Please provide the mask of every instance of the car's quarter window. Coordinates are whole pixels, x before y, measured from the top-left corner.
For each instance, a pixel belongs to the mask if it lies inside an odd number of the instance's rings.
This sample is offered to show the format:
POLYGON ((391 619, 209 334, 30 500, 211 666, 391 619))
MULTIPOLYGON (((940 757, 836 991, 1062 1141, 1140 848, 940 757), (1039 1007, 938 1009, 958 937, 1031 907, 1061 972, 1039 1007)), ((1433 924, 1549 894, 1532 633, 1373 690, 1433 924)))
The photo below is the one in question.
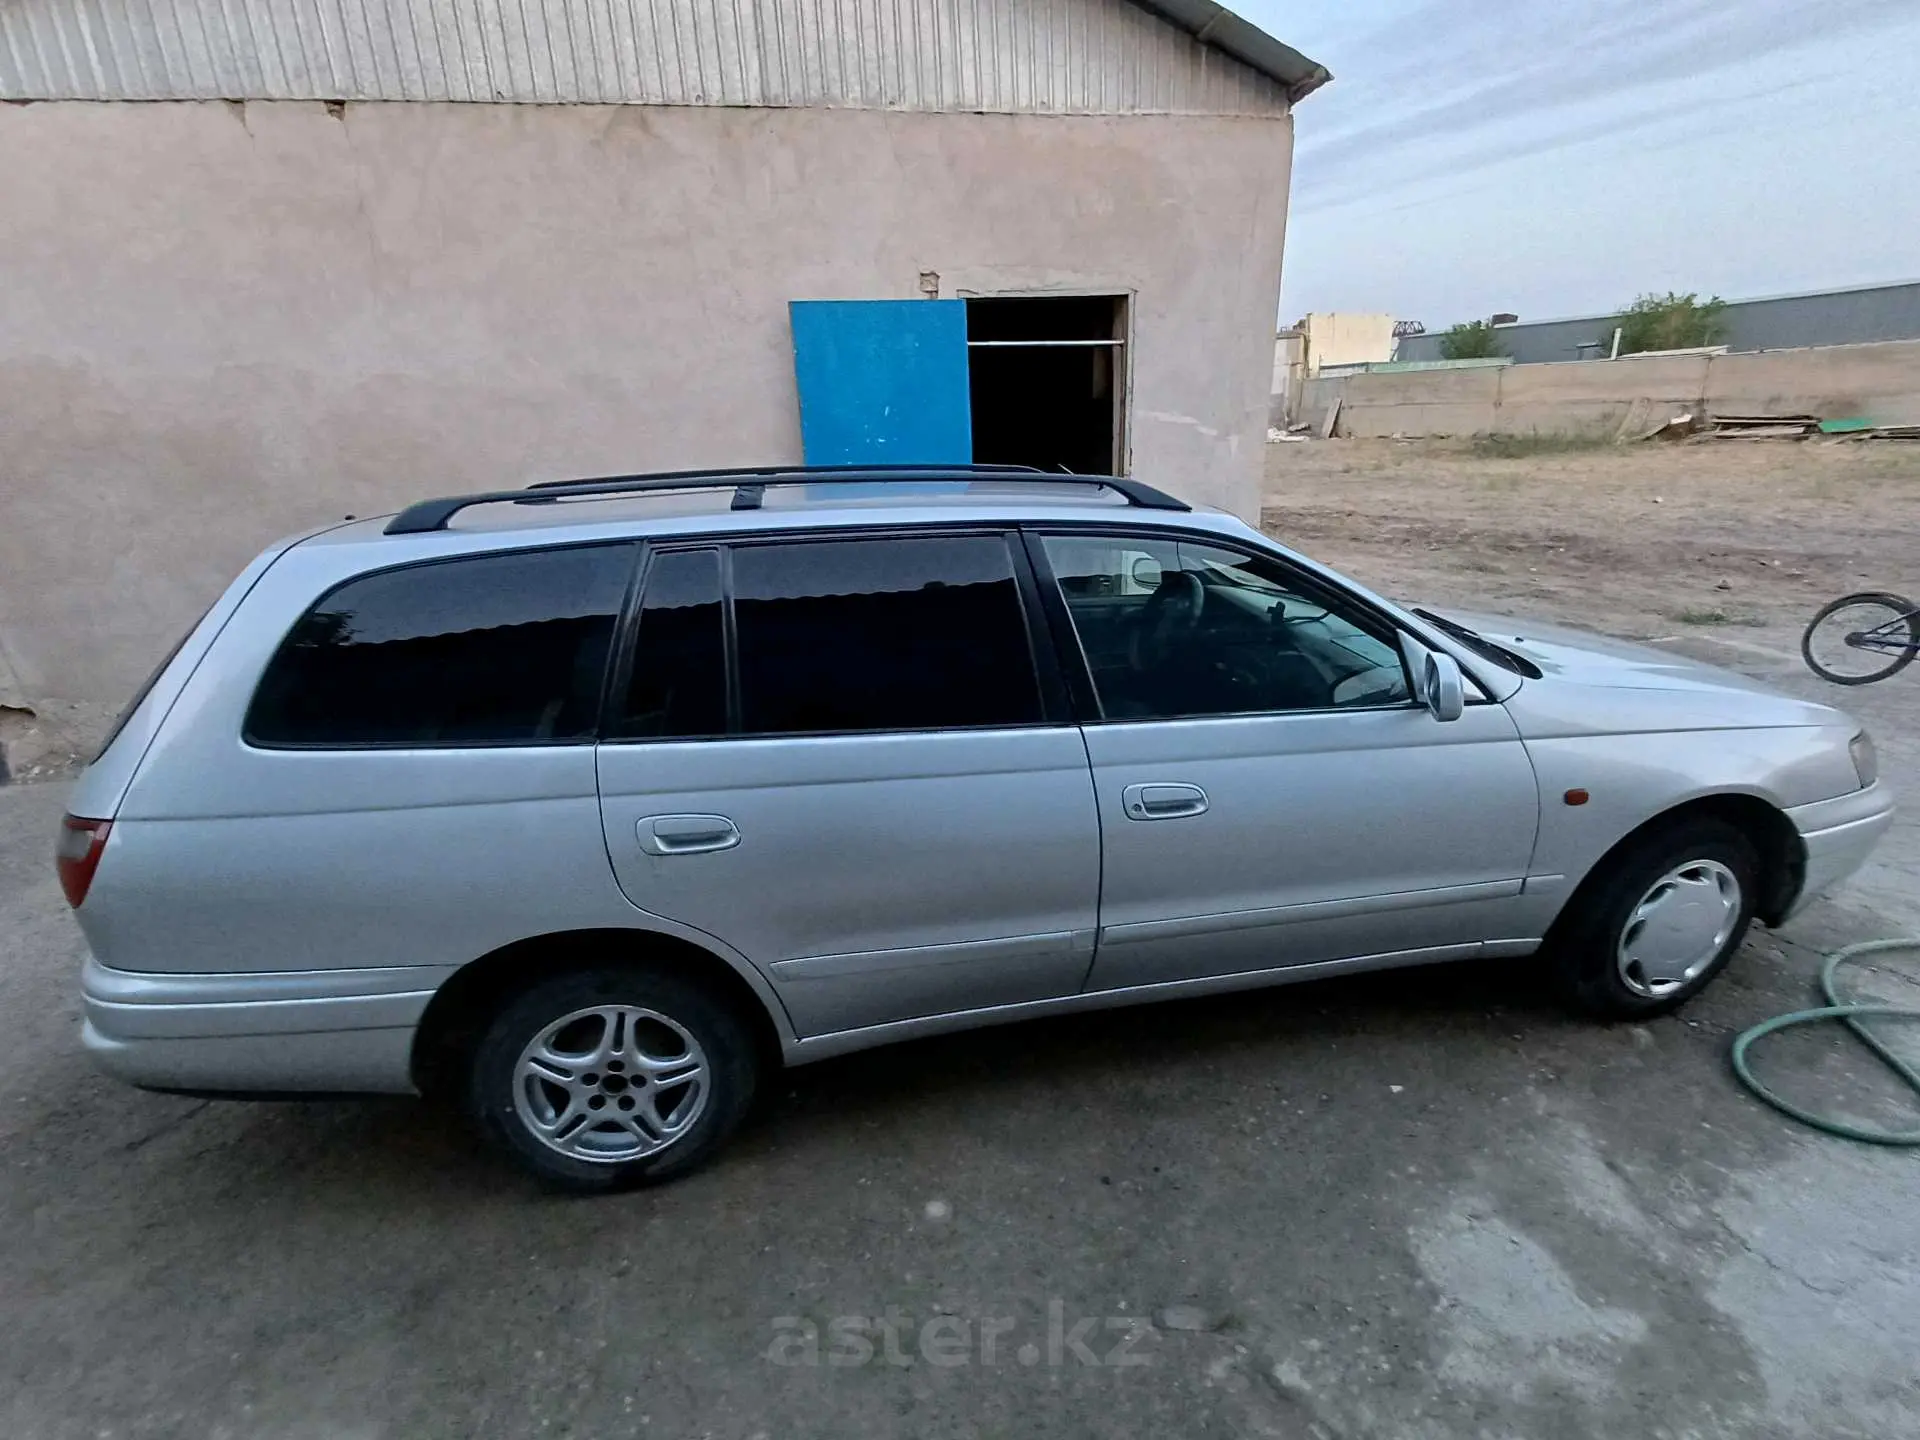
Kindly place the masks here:
POLYGON ((255 745, 340 747, 535 744, 590 740, 594 733, 608 652, 633 565, 634 546, 619 544, 462 557, 380 572, 341 584, 315 603, 282 641, 252 699, 243 733, 255 745))
POLYGON ((748 735, 974 728, 1038 723, 1043 716, 1033 657, 1007 538, 996 534, 782 542, 738 547, 731 554, 731 584, 738 663, 739 731, 748 735))
POLYGON ((635 646, 623 705, 613 733, 626 738, 693 738, 723 735, 727 729, 726 662, 720 556, 716 549, 656 553, 648 566, 643 584, 635 646))
POLYGON ((1399 650, 1382 627, 1364 621, 1272 559, 1205 542, 1099 534, 1043 536, 1045 553, 1084 653, 1102 715, 1113 720, 1183 718, 1405 704, 1411 696, 1399 650))

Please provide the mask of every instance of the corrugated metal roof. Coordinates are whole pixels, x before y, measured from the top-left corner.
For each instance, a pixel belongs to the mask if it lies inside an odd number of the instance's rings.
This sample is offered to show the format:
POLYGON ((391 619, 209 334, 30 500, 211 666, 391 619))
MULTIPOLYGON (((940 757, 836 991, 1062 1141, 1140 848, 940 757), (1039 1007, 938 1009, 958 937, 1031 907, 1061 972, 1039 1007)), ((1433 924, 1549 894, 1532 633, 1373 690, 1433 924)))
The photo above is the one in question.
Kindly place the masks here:
MULTIPOLYGON (((1738 352, 1920 339, 1920 281, 1904 281, 1725 301, 1720 320, 1728 349, 1738 352)), ((1530 321, 1495 327, 1501 349, 1520 363, 1574 361, 1593 349, 1604 354, 1619 314, 1615 313, 1530 321)), ((1427 359, 1438 355, 1443 335, 1436 332, 1401 340, 1395 354, 1405 359, 1427 359)))
POLYGON ((930 111, 1274 114, 1326 79, 1325 70, 1209 0, 0 0, 0 99, 289 99, 838 107, 930 111))
POLYGON ((1294 102, 1332 80, 1332 72, 1213 0, 1133 0, 1204 42, 1234 57, 1280 84, 1294 102))

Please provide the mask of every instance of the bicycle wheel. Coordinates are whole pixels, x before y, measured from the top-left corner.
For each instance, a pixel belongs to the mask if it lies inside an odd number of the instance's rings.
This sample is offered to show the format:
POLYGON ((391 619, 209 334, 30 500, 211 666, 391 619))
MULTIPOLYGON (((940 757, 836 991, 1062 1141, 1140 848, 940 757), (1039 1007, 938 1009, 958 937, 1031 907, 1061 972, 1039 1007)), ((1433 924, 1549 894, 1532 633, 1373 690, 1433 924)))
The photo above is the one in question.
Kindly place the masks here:
POLYGON ((1885 679, 1911 664, 1920 650, 1920 611, 1912 602, 1887 592, 1861 592, 1835 599, 1816 613, 1803 634, 1801 647, 1804 660, 1817 675, 1835 684, 1861 685, 1885 679))

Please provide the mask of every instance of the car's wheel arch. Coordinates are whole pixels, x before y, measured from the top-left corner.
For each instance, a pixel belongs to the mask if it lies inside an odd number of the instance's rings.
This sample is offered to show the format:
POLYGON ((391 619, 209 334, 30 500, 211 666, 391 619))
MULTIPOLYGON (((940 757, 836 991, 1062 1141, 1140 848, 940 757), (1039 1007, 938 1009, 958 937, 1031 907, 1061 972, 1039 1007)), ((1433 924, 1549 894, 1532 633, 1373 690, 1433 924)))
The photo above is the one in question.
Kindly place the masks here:
POLYGON ((1760 892, 1755 901, 1755 915, 1767 925, 1779 924, 1791 909, 1804 879, 1806 855, 1804 844, 1788 815, 1767 799, 1751 792, 1725 791, 1697 796, 1659 812, 1623 835, 1594 861, 1565 900, 1554 923, 1579 910, 1578 901, 1609 872, 1622 855, 1638 848, 1649 836, 1696 818, 1718 819, 1736 828, 1752 843, 1761 865, 1760 892))
POLYGON ((493 1014, 528 986, 567 970, 626 965, 664 969, 697 982, 735 1007, 752 1029, 763 1064, 777 1069, 794 1038, 786 1012, 764 977, 747 962, 673 934, 645 928, 603 927, 554 932, 519 939, 478 957, 458 969, 438 987, 416 1027, 410 1064, 414 1083, 424 1096, 447 1095, 461 1084, 467 1059, 493 1014))

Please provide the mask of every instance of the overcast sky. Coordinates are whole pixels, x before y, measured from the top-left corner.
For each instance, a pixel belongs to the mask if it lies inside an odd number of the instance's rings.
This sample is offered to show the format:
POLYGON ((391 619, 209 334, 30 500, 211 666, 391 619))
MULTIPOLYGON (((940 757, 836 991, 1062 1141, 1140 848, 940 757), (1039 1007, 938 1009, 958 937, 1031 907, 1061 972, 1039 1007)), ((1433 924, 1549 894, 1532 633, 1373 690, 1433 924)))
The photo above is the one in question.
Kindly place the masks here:
POLYGON ((1296 110, 1296 161, 1282 297, 1283 320, 1314 310, 1384 311, 1437 328, 1504 309, 1532 319, 1612 311, 1643 291, 1688 290, 1731 298, 1920 277, 1920 0, 1226 0, 1251 20, 1327 66, 1337 78, 1296 110))

